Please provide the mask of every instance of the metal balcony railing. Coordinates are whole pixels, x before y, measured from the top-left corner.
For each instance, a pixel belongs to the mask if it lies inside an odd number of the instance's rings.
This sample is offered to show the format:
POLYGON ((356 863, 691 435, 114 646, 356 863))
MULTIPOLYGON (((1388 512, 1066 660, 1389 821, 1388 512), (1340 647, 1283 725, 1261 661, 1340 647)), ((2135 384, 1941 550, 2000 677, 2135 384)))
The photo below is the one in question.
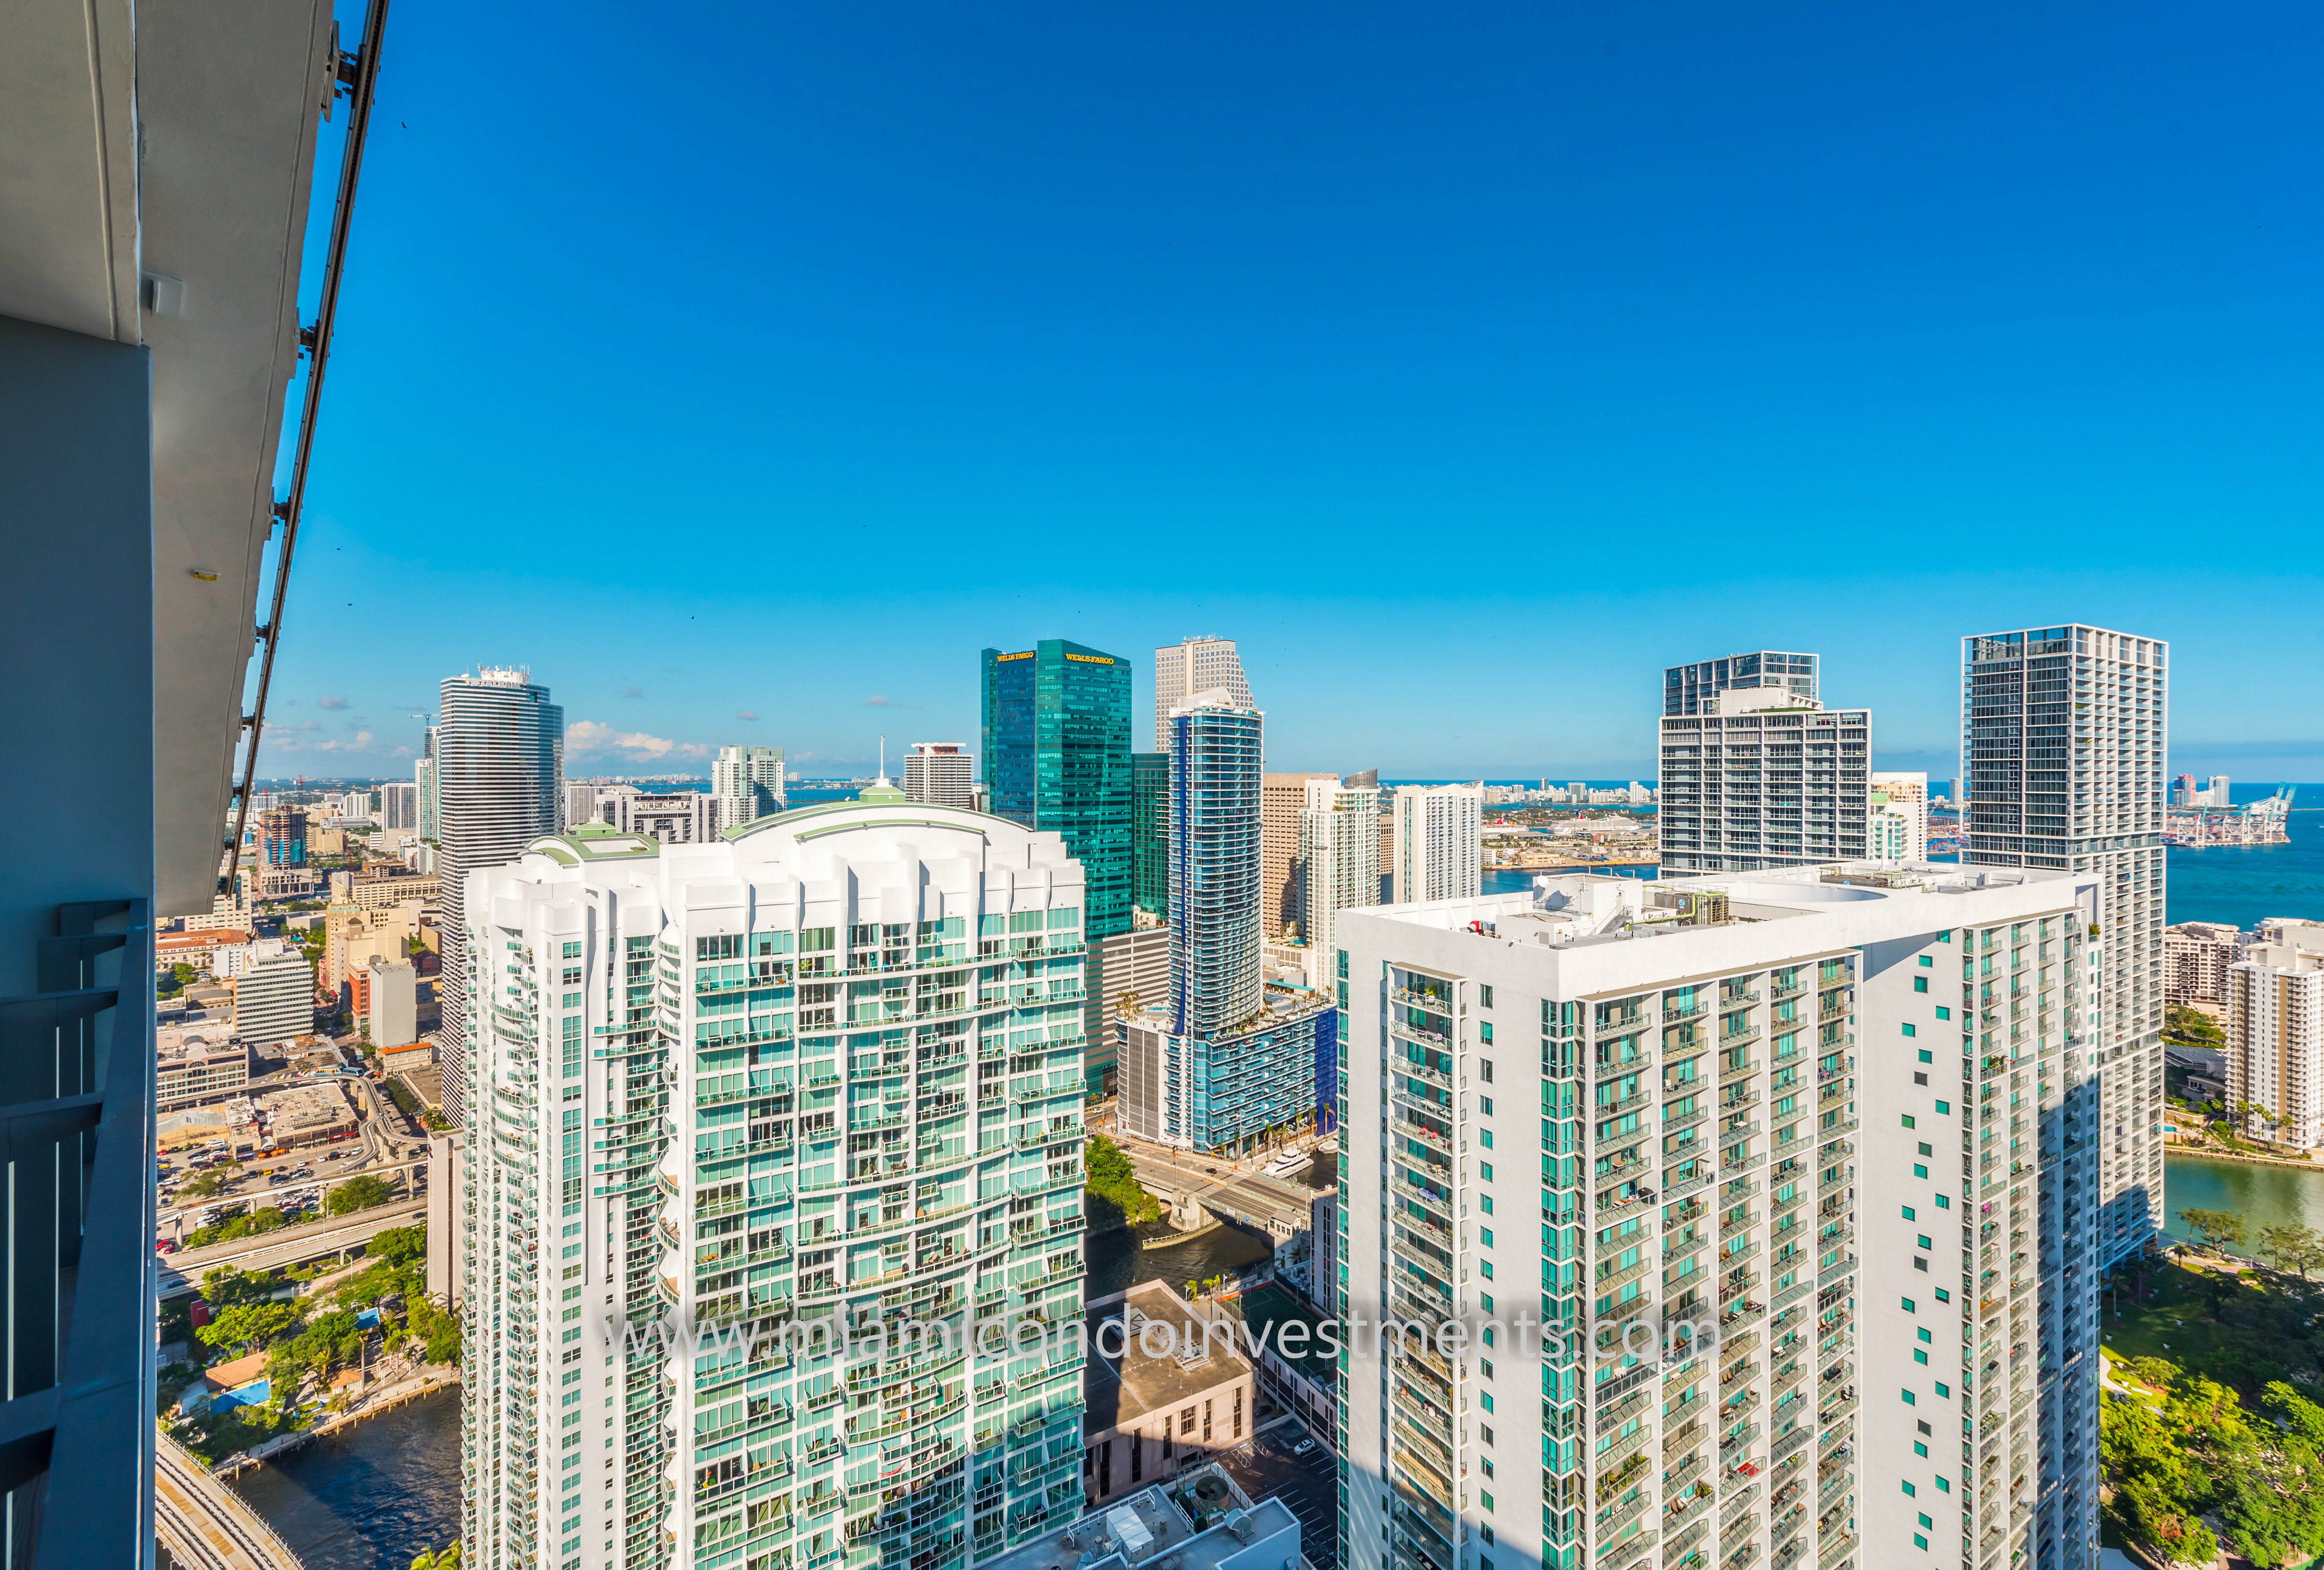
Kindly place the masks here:
POLYGON ((0 1238, 0 1270, 9 1305, 0 1328, 7 1371, 0 1401, 0 1488, 7 1492, 7 1564, 150 1565, 153 1556, 154 1382, 154 1190, 149 1168, 154 1136, 153 937, 149 904, 124 898, 58 907, 53 935, 37 941, 34 994, 0 1000, 0 1125, 13 1166, 11 1216, 0 1238))

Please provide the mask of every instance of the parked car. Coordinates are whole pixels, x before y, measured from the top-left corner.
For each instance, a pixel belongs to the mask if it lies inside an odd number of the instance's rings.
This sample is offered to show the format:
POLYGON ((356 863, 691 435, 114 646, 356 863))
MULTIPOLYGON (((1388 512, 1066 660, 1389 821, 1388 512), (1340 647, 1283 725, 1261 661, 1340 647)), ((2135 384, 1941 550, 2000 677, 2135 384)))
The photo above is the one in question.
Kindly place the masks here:
POLYGON ((178 1251, 178 1245, 175 1242, 166 1239, 157 1239, 154 1246, 157 1253, 162 1255, 171 1254, 178 1251))
POLYGON ((1296 1455, 1304 1455, 1316 1449, 1316 1442, 1312 1437, 1303 1438, 1292 1447, 1292 1454, 1296 1455))

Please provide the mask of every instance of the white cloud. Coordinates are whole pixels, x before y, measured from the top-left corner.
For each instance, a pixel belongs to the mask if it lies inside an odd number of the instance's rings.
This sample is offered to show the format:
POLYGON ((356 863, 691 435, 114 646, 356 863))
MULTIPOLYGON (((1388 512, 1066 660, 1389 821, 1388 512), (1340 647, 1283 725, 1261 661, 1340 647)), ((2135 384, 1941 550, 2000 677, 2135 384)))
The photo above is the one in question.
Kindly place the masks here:
POLYGON ((706 757, 711 750, 705 745, 682 743, 641 732, 620 732, 612 727, 595 721, 582 720, 568 727, 565 735, 567 757, 586 757, 618 752, 637 762, 706 757))
POLYGON ((878 708, 922 709, 923 704, 892 698, 885 695, 873 695, 863 700, 864 706, 878 708))
POLYGON ((345 695, 324 695, 318 700, 318 707, 327 711, 342 711, 349 708, 349 701, 345 695))
POLYGON ((757 721, 761 717, 757 712, 746 709, 738 711, 735 717, 740 721, 757 721))

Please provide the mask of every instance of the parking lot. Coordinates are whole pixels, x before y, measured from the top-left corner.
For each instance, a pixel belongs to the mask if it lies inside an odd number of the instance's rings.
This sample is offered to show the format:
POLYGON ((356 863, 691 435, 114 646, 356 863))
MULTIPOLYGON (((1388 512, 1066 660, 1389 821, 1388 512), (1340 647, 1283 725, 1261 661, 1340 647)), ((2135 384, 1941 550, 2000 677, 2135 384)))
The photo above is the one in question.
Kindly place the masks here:
POLYGON ((1254 1502, 1270 1495, 1278 1496, 1300 1521, 1302 1555, 1314 1565, 1327 1566, 1338 1564, 1337 1491, 1337 1460, 1330 1449, 1318 1442, 1305 1455, 1293 1455, 1294 1446, 1311 1437, 1296 1420, 1265 1429, 1225 1458, 1225 1468, 1254 1502))

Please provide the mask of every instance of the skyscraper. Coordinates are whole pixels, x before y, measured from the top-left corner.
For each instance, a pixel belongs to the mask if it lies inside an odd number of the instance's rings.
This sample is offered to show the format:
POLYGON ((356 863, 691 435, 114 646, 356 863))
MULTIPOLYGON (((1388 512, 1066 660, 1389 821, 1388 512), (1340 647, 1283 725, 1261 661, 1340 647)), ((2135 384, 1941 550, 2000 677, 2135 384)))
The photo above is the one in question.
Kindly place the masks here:
POLYGON ((712 767, 712 794, 715 799, 718 827, 723 831, 784 810, 787 797, 783 751, 779 748, 732 745, 722 747, 712 767))
POLYGON ((466 875, 513 860, 534 838, 557 832, 559 819, 564 729, 563 712, 522 668, 481 667, 475 675, 447 677, 440 684, 440 720, 433 733, 438 807, 443 945, 438 1045, 445 1115, 456 1125, 462 1124, 466 1100, 465 1045, 478 1007, 466 993, 471 957, 464 941, 466 875))
POLYGON ((1375 788, 1359 788, 1325 776, 1305 781, 1295 876, 1300 930, 1311 948, 1310 979, 1320 982, 1328 972, 1328 958, 1334 950, 1337 916, 1341 911, 1377 904, 1379 886, 1378 841, 1379 791, 1375 788))
POLYGON ((1734 872, 1851 860, 1867 857, 1870 714, 1865 710, 1827 711, 1816 697, 1815 656, 1763 653, 1671 667, 1665 673, 1665 714, 1660 721, 1658 810, 1661 867, 1667 872, 1734 872))
POLYGON ((1086 929, 1093 940, 1129 928, 1130 905, 1131 777, 1129 740, 1131 692, 1130 666, 1110 655, 1063 639, 1045 639, 1030 649, 1009 653, 989 648, 982 652, 983 768, 990 812, 1036 831, 1058 833, 1083 869, 1088 892, 1086 929))
POLYGON ((308 862, 308 813, 300 806, 275 806, 257 814, 261 864, 269 868, 303 868, 308 862))
POLYGON ((1155 651, 1155 721, 1157 750, 1169 749, 1169 717, 1174 709, 1195 693, 1215 689, 1223 689, 1233 702, 1246 708, 1255 706, 1233 641, 1198 636, 1155 651))
POLYGON ((1168 907, 1169 775, 1167 752, 1132 753, 1132 892, 1134 906, 1156 917, 1167 917, 1168 907))
POLYGON ((1757 651, 1665 668, 1664 714, 1667 716, 1703 713, 1702 702, 1716 694, 1736 689, 1778 689, 1805 701, 1812 708, 1819 698, 1820 656, 1811 654, 1757 651))
POLYGON ((1264 980, 1261 871, 1262 715, 1222 688, 1193 694, 1170 712, 1169 932, 1171 980, 1167 1001, 1112 1024, 1123 1052, 1117 1076, 1122 1125, 1139 1136, 1203 1152, 1246 1148, 1278 1131, 1328 1115, 1337 1090, 1337 1015, 1323 995, 1304 989, 1268 989, 1264 980))
POLYGON ((493 953, 489 1006, 478 1009, 472 1078, 495 1114, 469 1161, 463 1419, 466 1557, 480 1570, 641 1570, 713 1564, 838 1564, 965 1570, 1078 1515, 1082 1358, 1068 1338, 994 1353, 966 1333, 974 1322, 1077 1324, 1082 1313, 1082 873, 1057 839, 961 809, 884 799, 814 805, 681 851, 602 826, 536 841, 520 861, 469 877, 467 946, 493 953), (944 1327, 943 1338, 905 1337, 905 1323, 944 1327))
POLYGON ((1454 784, 1438 786, 1397 786, 1392 803, 1394 846, 1392 900, 1398 904, 1471 896, 1481 888, 1481 784, 1454 784))
POLYGON ((418 821, 418 787, 414 783, 392 781, 383 784, 380 790, 380 827, 384 831, 409 832, 416 831, 418 821))
POLYGON ((1748 879, 1557 877, 1547 890, 1341 914, 1338 946, 1355 1041, 1387 1042, 1387 1071, 1348 1076, 1342 1125, 1384 1134, 1343 1142, 1333 1313, 1342 1326, 1397 1321, 1423 1339, 1354 1345, 1341 1363, 1342 1565, 1348 1570, 1494 1565, 1881 1567, 1911 1562, 1959 1570, 2066 1570, 2095 1561, 2098 1497, 2096 1271, 2073 1242, 2072 1195, 2059 1169, 2090 1073, 2070 1022, 2087 972, 2089 876, 1843 865, 1755 873, 1748 879), (1955 1053, 1953 971, 1987 959, 2017 976, 2033 1024, 1989 1055, 1955 1053))
MULTIPOLYGON (((2098 875, 2098 923, 2104 956, 2096 1032, 2104 1086, 2098 1146, 2102 1261, 2108 1264, 2143 1247, 2163 1220, 2162 1053, 2165 861, 2163 840, 2167 736, 2167 643, 2075 624, 1964 638, 1962 722, 1963 866, 2050 868, 2098 875)), ((1980 995, 1980 1024, 1995 1029, 2006 1002, 1980 995)))
POLYGON ((1313 939, 1301 911, 1298 870, 1303 814, 1308 805, 1307 786, 1312 780, 1339 784, 1336 775, 1312 773, 1269 773, 1264 776, 1262 789, 1262 886, 1264 930, 1268 938, 1282 938, 1294 927, 1313 939))
POLYGON ((1170 712, 1171 819, 1169 846, 1173 1033, 1207 1038, 1222 1035, 1257 1011, 1262 991, 1261 862, 1262 715, 1222 688, 1193 694, 1170 712))
POLYGON ((962 743, 914 742, 904 764, 904 790, 911 800, 973 809, 975 803, 974 759, 962 743))
POLYGON ((439 727, 430 724, 424 730, 422 754, 415 762, 415 780, 418 789, 419 811, 419 835, 422 840, 441 844, 440 801, 436 758, 439 727))

